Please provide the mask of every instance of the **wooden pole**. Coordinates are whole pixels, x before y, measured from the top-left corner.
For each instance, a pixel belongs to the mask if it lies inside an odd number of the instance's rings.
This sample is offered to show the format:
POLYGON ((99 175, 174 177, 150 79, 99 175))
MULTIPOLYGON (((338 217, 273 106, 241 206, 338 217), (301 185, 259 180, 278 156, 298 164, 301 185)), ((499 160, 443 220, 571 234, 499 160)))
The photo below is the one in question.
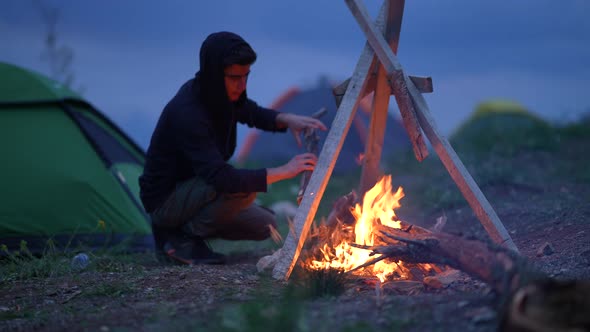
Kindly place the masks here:
MULTIPOLYGON (((415 156, 419 162, 428 157, 428 150, 424 141, 420 127, 417 120, 415 108, 408 93, 404 87, 400 82, 395 82, 398 84, 391 84, 391 88, 395 96, 402 117, 403 123, 412 144, 415 156)), ((388 53, 393 54, 392 50, 388 47, 383 36, 379 34, 380 39, 373 35, 378 33, 376 28, 369 23, 363 24, 359 22, 368 39, 369 44, 373 46, 374 43, 378 43, 376 40, 383 41, 382 47, 386 47, 388 52, 382 49, 378 49, 374 48, 375 53, 378 57, 385 69, 390 75, 394 72, 403 74, 401 67, 395 56, 387 65, 382 60, 388 53), (370 35, 365 30, 365 29, 370 30, 370 35)), ((364 6, 361 7, 356 1, 346 0, 346 2, 355 17, 361 16, 365 19, 369 17, 364 6)), ((397 81, 401 81, 398 77, 397 81)))
POLYGON ((497 215, 445 137, 440 134, 431 115, 425 100, 413 83, 403 72, 401 65, 383 37, 370 22, 366 10, 359 0, 345 0, 355 18, 366 36, 369 43, 389 75, 391 86, 396 96, 401 95, 396 99, 400 108, 413 108, 421 126, 444 165, 487 232, 494 241, 513 250, 519 251, 497 215))
MULTIPOLYGON (((421 93, 433 93, 433 83, 431 77, 421 77, 413 76, 410 75, 408 76, 421 93)), ((348 78, 340 84, 333 89, 333 94, 335 98, 336 105, 338 108, 349 84, 351 78, 348 78)), ((366 88, 364 92, 361 96, 361 100, 362 99, 369 94, 375 90, 375 86, 377 73, 376 72, 372 72, 368 80, 366 88)))
MULTIPOLYGON (((366 144, 359 190, 359 196, 363 197, 365 192, 374 186, 381 174, 380 165, 388 115, 389 101, 391 93, 391 89, 387 80, 387 73, 381 64, 377 61, 377 75, 373 99, 369 132, 366 144)), ((394 53, 397 53, 402 20, 405 0, 388 0, 387 21, 385 29, 385 37, 394 53)))
MULTIPOLYGON (((295 216, 293 226, 286 239, 272 274, 275 279, 288 279, 299 257, 302 248, 307 237, 318 207, 340 151, 353 119, 362 94, 366 87, 367 80, 374 57, 374 51, 367 43, 356 66, 349 85, 336 114, 322 148, 316 165, 295 216)), ((385 6, 382 6, 376 25, 384 26, 385 6)))

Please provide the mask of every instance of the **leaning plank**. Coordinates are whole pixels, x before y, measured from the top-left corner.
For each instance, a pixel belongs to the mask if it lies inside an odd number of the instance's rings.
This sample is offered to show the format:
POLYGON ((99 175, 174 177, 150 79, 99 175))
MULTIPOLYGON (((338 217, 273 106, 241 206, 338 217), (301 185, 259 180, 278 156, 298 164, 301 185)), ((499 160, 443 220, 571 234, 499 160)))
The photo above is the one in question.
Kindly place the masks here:
POLYGON ((362 197, 367 190, 374 186, 381 174, 379 167, 382 153, 388 113, 390 90, 387 80, 386 74, 380 65, 378 78, 373 99, 370 124, 366 142, 359 189, 359 193, 362 197))
MULTIPOLYGON (((433 93, 433 82, 431 77, 425 77, 411 76, 410 74, 409 79, 411 80, 421 93, 433 93)), ((348 86, 349 81, 350 83, 350 77, 335 87, 334 87, 332 91, 336 102, 336 106, 339 107, 339 106, 348 86)), ((371 73, 368 81, 367 86, 364 92, 361 96, 361 99, 368 95, 375 89, 375 85, 377 73, 371 73)))
MULTIPOLYGON (((392 78, 390 82, 395 89, 407 96, 401 102, 413 105, 421 126, 444 165, 478 218, 490 236, 496 243, 500 243, 513 250, 519 251, 497 215, 445 137, 440 134, 431 115, 425 100, 413 83, 403 72, 401 65, 394 54, 389 48, 386 41, 369 21, 365 8, 361 5, 359 0, 346 0, 346 1, 382 64, 392 78)), ((402 108, 399 99, 397 104, 402 108)))
POLYGON ((414 107, 411 101, 411 97, 406 93, 407 89, 405 89, 399 84, 399 80, 392 80, 390 77, 390 84, 401 114, 404 127, 412 144, 414 153, 417 160, 420 161, 424 160, 428 155, 428 150, 419 125, 414 107))
POLYGON ((474 180, 448 141, 439 131, 423 97, 417 90, 410 81, 407 86, 411 94, 417 109, 418 120, 425 133, 442 162, 459 189, 490 236, 497 243, 502 244, 511 249, 518 252, 518 249, 491 205, 474 180))
MULTIPOLYGON (((376 183, 381 174, 380 168, 380 164, 388 114, 389 102, 391 91, 387 79, 386 73, 382 65, 377 62, 377 77, 374 91, 369 131, 365 148, 359 191, 361 197, 376 183)), ((385 29, 385 37, 388 41, 390 47, 394 53, 397 53, 405 0, 388 0, 388 7, 387 21, 385 29)))
MULTIPOLYGON (((367 79, 374 56, 372 48, 367 44, 364 49, 352 75, 351 81, 330 128, 317 162, 302 200, 295 215, 293 228, 289 233, 282 248, 280 257, 273 270, 273 278, 278 279, 288 279, 295 265, 308 234, 314 217, 337 159, 359 103, 360 97, 366 86, 367 79)), ((376 25, 384 25, 385 6, 382 6, 376 25)))

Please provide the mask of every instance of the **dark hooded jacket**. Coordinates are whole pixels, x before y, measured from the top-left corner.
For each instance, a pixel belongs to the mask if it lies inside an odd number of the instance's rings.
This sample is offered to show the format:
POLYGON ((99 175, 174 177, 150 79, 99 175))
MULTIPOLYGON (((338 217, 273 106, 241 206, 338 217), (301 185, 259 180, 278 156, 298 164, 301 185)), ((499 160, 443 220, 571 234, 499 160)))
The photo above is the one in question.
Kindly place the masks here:
POLYGON ((178 184, 194 177, 200 177, 215 188, 217 192, 227 193, 244 192, 265 192, 267 188, 265 169, 248 170, 235 168, 227 162, 233 154, 236 146, 236 122, 268 131, 285 131, 276 127, 276 117, 279 112, 261 107, 247 97, 245 91, 237 102, 231 102, 226 94, 224 80, 224 59, 234 47, 247 44, 240 36, 227 32, 213 33, 203 42, 200 53, 200 69, 195 76, 184 84, 166 106, 160 116, 149 145, 144 172, 139 180, 141 200, 147 212, 152 212, 162 205, 178 184))

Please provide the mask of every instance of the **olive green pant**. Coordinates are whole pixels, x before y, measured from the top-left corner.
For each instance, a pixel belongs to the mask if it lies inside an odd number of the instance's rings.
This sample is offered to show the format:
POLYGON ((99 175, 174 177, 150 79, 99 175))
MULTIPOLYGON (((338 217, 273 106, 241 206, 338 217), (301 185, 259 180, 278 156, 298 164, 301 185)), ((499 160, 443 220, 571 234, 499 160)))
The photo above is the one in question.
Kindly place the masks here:
POLYGON ((187 235, 205 238, 220 238, 230 240, 264 240, 271 235, 270 227, 276 228, 276 218, 272 211, 254 204, 256 193, 217 193, 212 186, 207 184, 201 178, 193 178, 178 185, 174 191, 161 207, 150 213, 153 225, 159 228, 179 229, 187 235))

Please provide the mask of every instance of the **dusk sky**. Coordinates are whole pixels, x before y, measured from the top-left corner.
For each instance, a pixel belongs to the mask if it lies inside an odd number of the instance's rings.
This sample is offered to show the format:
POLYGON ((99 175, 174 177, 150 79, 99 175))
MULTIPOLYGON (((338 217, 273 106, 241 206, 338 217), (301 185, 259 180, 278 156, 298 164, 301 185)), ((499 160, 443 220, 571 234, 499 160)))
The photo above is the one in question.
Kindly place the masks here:
MULTIPOLYGON (((365 38, 344 1, 296 1, 292 0, 258 1, 217 0, 213 1, 113 1, 46 0, 41 2, 58 9, 60 14, 57 30, 60 43, 74 49, 74 58, 71 68, 75 75, 74 88, 81 87, 85 98, 117 123, 145 148, 152 130, 163 107, 182 84, 198 70, 198 50, 205 37, 211 32, 226 30, 242 35, 259 55, 249 80, 248 92, 250 97, 266 107, 290 86, 313 87, 322 76, 337 83, 351 75, 365 42, 365 38)), ((551 121, 566 121, 590 109, 590 0, 516 0, 512 1, 470 0, 408 0, 405 6, 398 57, 407 74, 433 77, 435 92, 425 97, 442 132, 448 135, 471 113, 478 102, 499 98, 517 101, 533 112, 551 121)), ((46 29, 38 9, 31 0, 1 0, 0 12, 0 60, 49 74, 48 64, 41 59, 46 29)), ((382 1, 364 0, 374 17, 382 1)))

